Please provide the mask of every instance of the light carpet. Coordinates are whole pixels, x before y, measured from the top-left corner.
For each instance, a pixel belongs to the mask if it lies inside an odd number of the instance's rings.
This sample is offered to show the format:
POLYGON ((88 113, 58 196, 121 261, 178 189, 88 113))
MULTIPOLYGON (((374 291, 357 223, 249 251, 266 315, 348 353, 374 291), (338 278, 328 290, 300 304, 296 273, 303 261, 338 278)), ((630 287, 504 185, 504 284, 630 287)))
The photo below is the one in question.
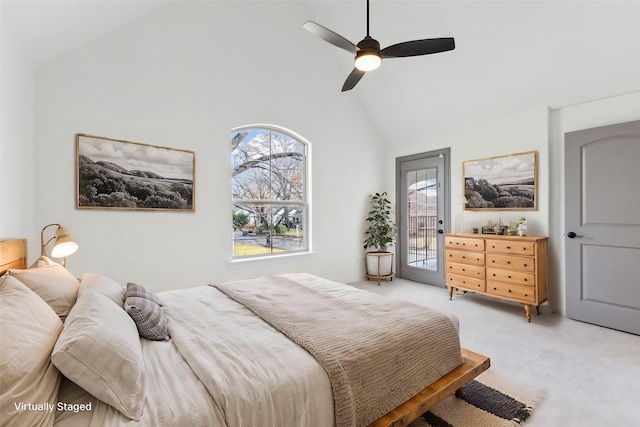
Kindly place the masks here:
POLYGON ((533 389, 523 384, 519 384, 492 371, 488 370, 464 387, 465 395, 463 399, 450 396, 410 425, 410 427, 495 427, 520 426, 531 416, 532 412, 544 395, 543 391, 533 389))

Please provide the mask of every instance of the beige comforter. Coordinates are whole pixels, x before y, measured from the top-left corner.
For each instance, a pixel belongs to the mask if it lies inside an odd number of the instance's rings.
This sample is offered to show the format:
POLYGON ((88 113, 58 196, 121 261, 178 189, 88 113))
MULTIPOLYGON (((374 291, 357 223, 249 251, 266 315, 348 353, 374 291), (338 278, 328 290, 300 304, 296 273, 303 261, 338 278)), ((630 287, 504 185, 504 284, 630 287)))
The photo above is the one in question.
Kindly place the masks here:
POLYGON ((325 369, 332 383, 337 427, 365 426, 411 398, 424 388, 462 363, 458 333, 449 317, 425 307, 402 301, 391 300, 372 293, 353 290, 352 294, 359 294, 355 300, 342 297, 303 286, 288 278, 275 276, 213 285, 233 299, 244 305, 312 354, 325 369))

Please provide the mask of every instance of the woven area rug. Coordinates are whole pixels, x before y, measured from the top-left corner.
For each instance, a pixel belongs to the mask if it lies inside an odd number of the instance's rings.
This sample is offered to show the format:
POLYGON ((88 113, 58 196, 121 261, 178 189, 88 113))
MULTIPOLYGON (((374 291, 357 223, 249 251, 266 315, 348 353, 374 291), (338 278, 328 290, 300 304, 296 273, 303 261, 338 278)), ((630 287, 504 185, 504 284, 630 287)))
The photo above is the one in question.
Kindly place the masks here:
POLYGON ((516 384, 511 380, 494 372, 489 369, 464 387, 465 397, 460 399, 453 396, 449 397, 410 425, 410 427, 496 427, 519 426, 529 418, 533 410, 543 397, 543 393, 521 384, 516 384))

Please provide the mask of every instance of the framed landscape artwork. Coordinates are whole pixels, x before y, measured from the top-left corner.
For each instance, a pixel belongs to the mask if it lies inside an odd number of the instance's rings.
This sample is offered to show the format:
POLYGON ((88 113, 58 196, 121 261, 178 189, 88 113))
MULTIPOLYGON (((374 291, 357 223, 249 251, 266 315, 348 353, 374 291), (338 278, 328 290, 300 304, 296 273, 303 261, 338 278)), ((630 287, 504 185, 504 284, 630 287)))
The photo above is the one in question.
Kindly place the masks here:
POLYGON ((465 210, 537 210, 537 150, 513 154, 463 162, 464 195, 467 201, 465 210))
POLYGON ((175 149, 84 134, 76 134, 77 165, 76 177, 77 187, 77 207, 96 209, 131 209, 177 211, 195 211, 194 195, 195 181, 195 155, 193 151, 175 149))

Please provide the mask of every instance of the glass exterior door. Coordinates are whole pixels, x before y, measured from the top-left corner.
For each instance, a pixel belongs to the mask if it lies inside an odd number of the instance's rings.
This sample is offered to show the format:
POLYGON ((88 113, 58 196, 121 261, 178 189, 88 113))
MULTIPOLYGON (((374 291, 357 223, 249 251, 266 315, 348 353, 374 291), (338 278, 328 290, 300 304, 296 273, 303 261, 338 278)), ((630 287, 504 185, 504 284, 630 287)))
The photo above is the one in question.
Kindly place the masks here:
POLYGON ((414 156, 405 160, 399 159, 399 190, 398 247, 399 255, 398 276, 412 280, 439 286, 444 286, 443 260, 443 249, 444 241, 446 202, 448 198, 448 191, 444 181, 445 173, 445 156, 441 153, 435 155, 427 153, 424 157, 414 156))

